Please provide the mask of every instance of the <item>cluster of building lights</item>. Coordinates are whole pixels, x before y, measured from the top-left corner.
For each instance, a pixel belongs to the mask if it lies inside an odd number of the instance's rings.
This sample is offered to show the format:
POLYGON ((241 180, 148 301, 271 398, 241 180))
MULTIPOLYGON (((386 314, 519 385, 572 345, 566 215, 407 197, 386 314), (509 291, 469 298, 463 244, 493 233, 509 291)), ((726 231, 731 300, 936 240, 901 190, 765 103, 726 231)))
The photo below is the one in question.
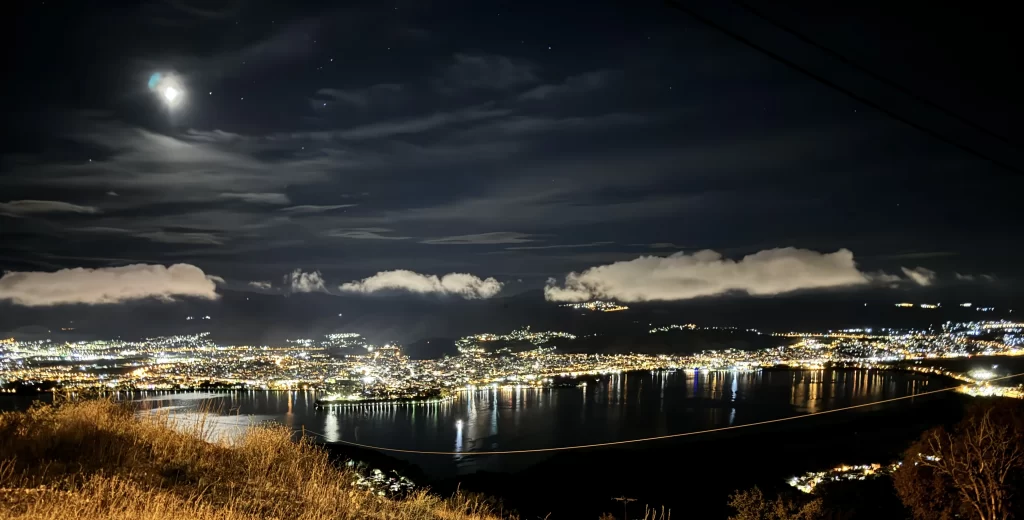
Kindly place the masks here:
MULTIPOLYGON (((1002 321, 950 322, 930 330, 852 329, 814 333, 775 333, 793 344, 753 350, 724 349, 681 355, 567 353, 557 347, 577 338, 573 334, 555 331, 533 332, 528 327, 505 334, 477 334, 456 340, 459 355, 423 360, 410 359, 398 344, 371 345, 357 333, 332 334, 319 339, 293 339, 280 346, 217 345, 206 333, 153 338, 139 341, 102 341, 72 342, 0 340, 0 382, 9 388, 43 387, 130 389, 191 389, 214 388, 261 389, 316 389, 325 392, 323 402, 345 404, 384 402, 434 403, 450 399, 455 392, 480 386, 533 387, 549 385, 558 379, 640 370, 687 369, 710 370, 753 370, 770 367, 817 369, 832 366, 909 369, 957 378, 967 384, 961 390, 971 395, 1021 396, 1020 388, 992 386, 988 381, 994 374, 987 370, 956 374, 924 362, 931 359, 1024 354, 1024 323, 1002 321)), ((679 330, 713 330, 717 328, 686 324, 652 328, 651 333, 679 330)), ((752 329, 720 328, 730 330, 761 333, 752 329)))
POLYGON ((824 471, 810 472, 787 480, 790 485, 805 493, 813 493, 816 487, 821 484, 827 482, 849 481, 854 480, 866 480, 893 473, 900 467, 902 463, 898 462, 887 465, 874 464, 856 465, 843 465, 824 471))
POLYGON ((461 354, 472 354, 488 352, 487 345, 492 344, 496 345, 503 344, 527 343, 535 346, 539 346, 547 344, 556 339, 575 340, 576 336, 570 333, 549 331, 539 332, 531 332, 529 325, 521 329, 515 330, 508 334, 500 335, 487 333, 468 336, 456 340, 455 345, 461 354))
MULTIPOLYGON (((909 308, 918 307, 924 309, 938 309, 942 307, 942 303, 923 303, 917 304, 905 302, 893 304, 897 307, 902 308, 909 308)), ((995 311, 995 307, 974 307, 975 310, 981 312, 991 312, 995 311)), ((974 305, 970 302, 959 303, 959 307, 966 308, 970 308, 974 305)), ((1012 312, 1012 308, 1011 310, 1008 312, 1012 312)))
POLYGON ((692 323, 686 324, 673 324, 665 326, 656 327, 649 330, 649 334, 654 334, 676 330, 693 331, 697 330, 706 331, 721 331, 734 332, 743 331, 760 335, 763 333, 757 329, 749 328, 743 329, 731 326, 699 326, 692 323))
POLYGON ((577 310, 584 310, 600 312, 614 312, 628 310, 628 307, 614 302, 609 302, 597 300, 588 302, 564 304, 560 306, 577 310))

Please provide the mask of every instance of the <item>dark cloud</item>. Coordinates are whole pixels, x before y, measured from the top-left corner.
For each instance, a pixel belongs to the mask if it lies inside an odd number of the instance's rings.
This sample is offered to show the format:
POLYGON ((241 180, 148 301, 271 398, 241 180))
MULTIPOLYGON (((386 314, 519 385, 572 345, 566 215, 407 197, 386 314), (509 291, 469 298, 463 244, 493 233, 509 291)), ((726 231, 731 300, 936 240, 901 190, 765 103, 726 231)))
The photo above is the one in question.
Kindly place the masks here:
POLYGON ((195 244, 220 245, 224 243, 223 239, 212 233, 194 232, 153 231, 149 232, 137 233, 132 236, 143 238, 156 242, 171 244, 195 244))
POLYGON ((73 232, 82 233, 108 235, 133 237, 147 240, 153 242, 169 244, 185 244, 220 245, 224 244, 224 238, 214 233, 191 231, 145 230, 135 230, 116 227, 94 226, 73 228, 73 232))
POLYGON ((364 240, 405 240, 412 237, 402 236, 387 235, 383 233, 391 233, 393 230, 386 228, 353 228, 351 229, 342 229, 330 231, 328 235, 333 237, 364 240))
POLYGON ((287 213, 299 215, 306 214, 313 214, 329 212, 335 210, 357 206, 357 204, 339 204, 335 205, 303 205, 280 208, 279 211, 287 213))
POLYGON ((619 71, 609 70, 598 70, 567 78, 563 83, 539 85, 519 95, 520 100, 542 100, 567 95, 580 94, 604 88, 615 78, 620 75, 619 71))
POLYGON ((443 92, 452 93, 467 89, 486 89, 503 90, 535 83, 539 80, 534 72, 535 66, 524 60, 515 60, 506 56, 482 54, 458 53, 453 56, 453 63, 446 68, 442 78, 439 83, 439 87, 443 92))
MULTIPOLYGON (((917 268, 904 275, 900 267, 922 264, 941 273, 994 273, 1004 285, 1015 278, 1014 195, 1022 186, 1017 178, 1002 178, 992 191, 991 167, 781 68, 774 62, 674 18, 667 27, 659 9, 638 11, 628 24, 600 5, 587 12, 611 21, 617 38, 603 38, 573 9, 559 7, 503 9, 501 17, 470 17, 456 7, 362 3, 320 10, 301 5, 167 0, 123 9, 83 3, 66 17, 20 17, 26 39, 13 70, 10 121, 20 132, 3 142, 0 176, 3 268, 23 270, 183 261, 219 272, 242 270, 236 280, 273 280, 301 265, 339 280, 358 280, 371 273, 408 269, 416 273, 490 273, 539 285, 549 276, 632 259, 643 249, 674 251, 710 248, 728 256, 788 246, 817 251, 856 250, 859 270, 873 282, 912 286, 931 277, 917 268), (178 75, 186 103, 171 111, 145 87, 154 71, 178 75), (560 20, 559 38, 536 20, 560 20), (936 234, 935 215, 949 213, 949 224, 936 234)), ((829 77, 845 78, 840 64, 822 64, 829 77)), ((900 59, 901 53, 882 52, 875 60, 900 59)), ((866 52, 873 42, 856 39, 856 49, 866 52)), ((943 135, 969 139, 950 126, 943 135)), ((921 95, 942 84, 924 82, 921 95)), ((908 105, 907 117, 926 117, 908 105)))
POLYGON ((286 194, 280 193, 224 193, 219 196, 226 199, 234 199, 252 203, 259 203, 283 205, 291 203, 286 194))
POLYGON ((434 238, 421 241, 424 244, 435 244, 456 245, 505 244, 524 243, 534 241, 530 234, 515 232, 506 232, 492 232, 434 238))
POLYGON ((218 8, 210 8, 209 2, 199 2, 187 0, 163 0, 167 5, 190 15, 210 19, 218 19, 230 17, 235 15, 240 11, 242 4, 242 0, 236 0, 225 2, 218 8))
POLYGON ((101 159, 64 162, 54 162, 43 156, 24 157, 2 181, 6 184, 31 186, 52 185, 109 191, 112 187, 121 191, 147 194, 166 200, 194 200, 198 198, 220 198, 221 194, 242 188, 254 192, 272 191, 296 182, 309 182, 326 178, 330 166, 343 166, 344 160, 333 161, 330 157, 306 157, 260 158, 223 140, 197 140, 194 133, 181 136, 162 134, 109 119, 88 118, 80 121, 62 137, 71 142, 97 150, 101 159), (288 177, 280 175, 280 171, 288 171, 288 177))
POLYGON ((84 206, 58 201, 36 200, 18 200, 0 203, 0 214, 4 214, 16 216, 51 213, 66 213, 95 214, 101 212, 99 208, 90 206, 84 206))
POLYGON ((315 107, 323 106, 327 102, 336 102, 362 109, 367 109, 373 104, 395 99, 403 90, 402 85, 394 83, 383 83, 364 88, 348 89, 321 88, 316 92, 317 96, 310 103, 315 107))
MULTIPOLYGON (((179 56, 173 61, 181 64, 186 76, 192 80, 206 83, 219 79, 236 77, 254 69, 264 69, 311 55, 316 49, 314 42, 320 29, 321 21, 315 18, 306 18, 292 21, 276 27, 267 37, 253 41, 242 47, 226 49, 212 55, 203 57, 179 56)), ((161 60, 147 63, 148 68, 160 70, 168 60, 161 60)))
POLYGON ((449 112, 436 112, 429 115, 404 119, 380 122, 352 128, 330 133, 329 135, 340 139, 355 140, 385 138, 423 133, 453 124, 470 122, 504 116, 510 114, 510 110, 473 107, 449 112))
POLYGON ((597 242, 574 244, 558 244, 548 245, 526 246, 507 247, 506 250, 534 250, 557 249, 568 249, 594 247, 613 244, 615 242, 607 241, 600 241, 602 242, 597 242))

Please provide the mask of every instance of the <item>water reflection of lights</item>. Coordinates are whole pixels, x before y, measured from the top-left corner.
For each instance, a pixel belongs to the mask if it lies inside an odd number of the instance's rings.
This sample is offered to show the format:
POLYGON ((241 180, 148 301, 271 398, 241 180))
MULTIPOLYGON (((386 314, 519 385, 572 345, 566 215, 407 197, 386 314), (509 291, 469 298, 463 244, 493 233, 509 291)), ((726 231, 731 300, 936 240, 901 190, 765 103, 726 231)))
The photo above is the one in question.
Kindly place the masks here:
POLYGON ((971 371, 967 374, 971 377, 977 380, 986 380, 991 379, 995 377, 995 373, 989 370, 983 369, 976 369, 971 371))
POLYGON ((497 393, 494 393, 492 398, 491 407, 490 435, 497 435, 498 431, 497 419, 498 409, 498 397, 497 393))
POLYGON ((338 421, 337 412, 333 411, 329 411, 325 416, 324 431, 324 437, 327 442, 338 442, 341 438, 339 425, 338 421))
POLYGON ((463 422, 461 419, 456 421, 456 432, 455 451, 461 453, 463 450, 463 422))

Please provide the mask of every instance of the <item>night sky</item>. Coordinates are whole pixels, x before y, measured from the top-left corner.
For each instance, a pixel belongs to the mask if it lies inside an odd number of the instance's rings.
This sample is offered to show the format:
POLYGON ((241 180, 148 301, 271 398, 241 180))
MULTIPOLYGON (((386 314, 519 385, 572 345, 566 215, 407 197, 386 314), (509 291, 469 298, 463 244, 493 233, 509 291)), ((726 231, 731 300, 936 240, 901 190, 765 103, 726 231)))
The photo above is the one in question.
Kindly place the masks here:
POLYGON ((5 81, 7 130, 0 161, 1 301, 20 306, 123 302, 151 296, 216 298, 227 291, 276 293, 321 292, 379 298, 411 293, 430 298, 483 299, 545 288, 549 299, 679 300, 720 294, 765 295, 853 286, 909 291, 916 287, 969 287, 981 293, 1015 287, 1020 276, 1021 111, 1021 44, 1003 15, 936 9, 879 12, 863 5, 824 12, 812 2, 758 2, 758 10, 942 108, 881 83, 731 3, 682 2, 718 24, 984 157, 977 157, 830 88, 662 2, 392 2, 338 3, 167 0, 151 2, 28 2, 16 8, 15 57, 5 81), (172 107, 162 95, 170 84, 182 92, 172 107), (147 87, 156 72, 165 83, 147 87))

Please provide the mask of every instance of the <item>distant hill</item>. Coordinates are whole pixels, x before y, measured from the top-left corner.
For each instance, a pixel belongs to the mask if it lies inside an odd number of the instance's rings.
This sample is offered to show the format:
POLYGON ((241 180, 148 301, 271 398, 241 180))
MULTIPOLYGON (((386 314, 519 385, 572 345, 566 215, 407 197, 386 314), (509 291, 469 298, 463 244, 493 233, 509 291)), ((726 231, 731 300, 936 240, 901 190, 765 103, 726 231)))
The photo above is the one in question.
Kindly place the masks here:
MULTIPOLYGON (((649 346, 642 337, 651 326, 690 323, 709 326, 731 326, 769 331, 842 329, 852 327, 925 327, 949 320, 1016 318, 1019 314, 1011 313, 1013 295, 990 294, 986 299, 968 298, 972 295, 923 288, 915 290, 868 290, 796 294, 773 297, 728 296, 675 302, 631 303, 627 311, 607 313, 572 310, 544 300, 540 289, 484 300, 414 296, 341 296, 324 294, 270 295, 226 290, 219 301, 182 300, 175 302, 143 301, 119 305, 28 308, 0 303, 0 329, 19 337, 103 338, 120 336, 126 338, 211 331, 216 341, 227 343, 275 343, 291 338, 316 338, 330 332, 358 332, 374 343, 400 342, 416 357, 446 352, 454 338, 483 332, 504 333, 528 325, 534 330, 559 330, 583 336, 595 334, 606 339, 603 349, 614 343, 614 349, 649 346), (895 308, 900 300, 914 303, 943 302, 941 309, 895 308), (996 307, 996 312, 984 313, 956 306, 963 301, 996 307)), ((735 340, 727 337, 704 340, 710 345, 726 345, 735 340)))

